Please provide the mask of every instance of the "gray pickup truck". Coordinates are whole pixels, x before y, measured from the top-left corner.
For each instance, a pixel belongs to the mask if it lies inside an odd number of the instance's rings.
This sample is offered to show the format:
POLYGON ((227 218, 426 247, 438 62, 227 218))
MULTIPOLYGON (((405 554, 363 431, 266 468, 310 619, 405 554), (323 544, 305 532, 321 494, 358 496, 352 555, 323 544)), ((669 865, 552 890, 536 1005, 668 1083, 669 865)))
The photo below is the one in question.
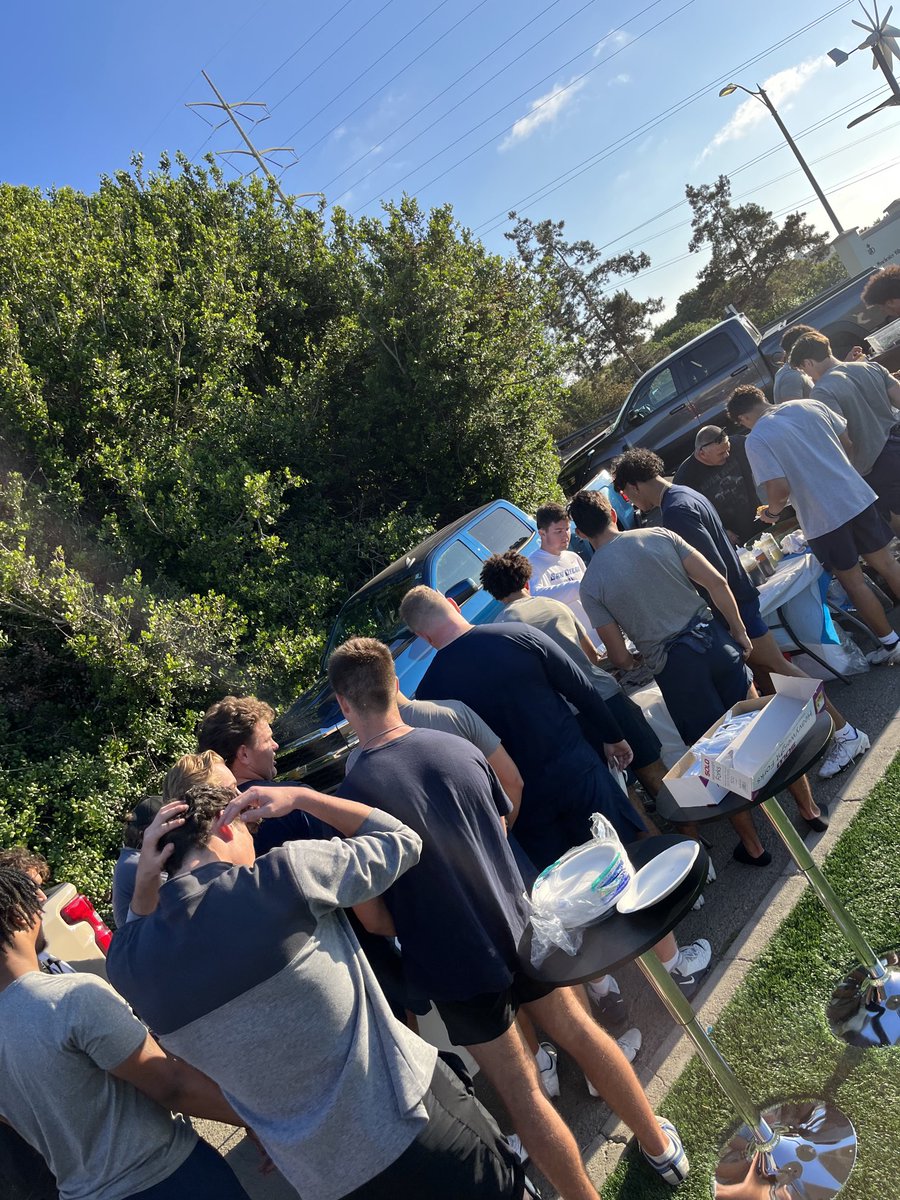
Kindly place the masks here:
POLYGON ((567 496, 571 496, 611 464, 614 458, 630 447, 639 446, 654 450, 673 471, 692 450, 696 432, 702 425, 726 423, 725 405, 730 392, 741 383, 755 384, 771 395, 773 377, 780 360, 780 337, 786 328, 801 321, 823 331, 830 339, 836 355, 842 357, 891 319, 879 309, 867 308, 860 296, 872 272, 866 272, 825 292, 810 303, 790 313, 761 333, 745 315, 734 313, 659 362, 638 380, 614 420, 565 461, 558 480, 567 496))

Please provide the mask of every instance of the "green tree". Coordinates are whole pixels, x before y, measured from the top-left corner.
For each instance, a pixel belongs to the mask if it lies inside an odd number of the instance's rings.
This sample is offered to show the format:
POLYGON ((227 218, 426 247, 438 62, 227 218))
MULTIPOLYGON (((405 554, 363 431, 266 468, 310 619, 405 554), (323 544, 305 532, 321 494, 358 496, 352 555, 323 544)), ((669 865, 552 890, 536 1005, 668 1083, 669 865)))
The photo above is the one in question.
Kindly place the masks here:
POLYGON ((657 299, 640 302, 624 290, 610 288, 610 281, 645 269, 651 263, 648 255, 629 252, 606 259, 591 241, 567 242, 563 236, 564 222, 547 220, 535 223, 512 212, 509 218, 517 221, 514 229, 505 236, 515 244, 520 258, 527 268, 545 284, 546 320, 561 343, 571 348, 577 369, 586 376, 594 374, 616 354, 632 367, 635 377, 641 371, 633 360, 632 351, 649 330, 650 318, 662 309, 662 301, 657 299))
POLYGON ((0 187, 0 843, 23 839, 48 855, 57 873, 102 894, 119 837, 118 818, 190 743, 196 715, 227 689, 252 690, 282 705, 313 680, 330 619, 349 592, 437 526, 500 494, 529 508, 555 491, 558 466, 549 432, 562 394, 560 351, 545 330, 543 284, 519 264, 489 253, 442 208, 426 214, 410 198, 386 209, 383 219, 352 220, 344 211, 288 212, 258 180, 225 182, 212 162, 195 167, 181 157, 147 173, 141 162, 102 181, 95 194, 0 187))
MULTIPOLYGON (((787 263, 803 256, 815 262, 824 259, 828 237, 818 234, 801 213, 790 213, 780 225, 768 210, 752 203, 732 205, 730 180, 723 174, 713 185, 687 186, 685 193, 692 210, 692 236, 688 247, 692 253, 709 246, 711 258, 699 273, 697 291, 702 304, 720 310, 729 304, 749 313, 765 312, 773 300, 771 282, 773 275, 787 263)), ((695 311, 689 319, 696 319, 700 314, 695 311)))

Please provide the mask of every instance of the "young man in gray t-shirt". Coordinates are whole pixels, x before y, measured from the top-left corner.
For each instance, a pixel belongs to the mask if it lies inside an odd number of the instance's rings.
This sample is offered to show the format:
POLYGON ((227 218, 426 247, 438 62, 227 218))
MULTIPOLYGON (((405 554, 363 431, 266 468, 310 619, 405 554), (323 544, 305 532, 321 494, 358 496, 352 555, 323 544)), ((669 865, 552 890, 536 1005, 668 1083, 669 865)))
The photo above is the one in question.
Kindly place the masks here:
POLYGON ((881 641, 881 646, 868 656, 871 663, 900 663, 900 639, 887 620, 881 605, 869 589, 859 563, 860 556, 881 575, 893 593, 900 601, 900 567, 888 549, 893 531, 875 507, 876 494, 852 466, 848 455, 854 451, 844 417, 815 400, 795 401, 773 407, 759 388, 744 384, 731 394, 727 407, 729 417, 749 430, 747 453, 757 484, 766 491, 768 506, 760 511, 760 519, 774 525, 788 503, 792 504, 814 555, 837 576, 861 618, 881 641))
POLYGON ((847 434, 852 444, 852 464, 877 495, 876 507, 891 524, 895 533, 900 533, 900 393, 900 383, 880 364, 868 361, 842 362, 833 355, 827 338, 818 333, 802 337, 793 347, 792 356, 815 381, 811 399, 821 402, 844 418, 847 423, 847 434))
POLYGON ((43 892, 25 873, 6 867, 0 868, 0 1115, 46 1160, 57 1180, 61 1200, 126 1200, 151 1188, 159 1200, 248 1200, 228 1164, 170 1109, 237 1125, 242 1123, 214 1083, 185 1063, 167 1057, 121 998, 99 978, 85 974, 45 975, 39 969, 36 946, 40 933, 43 892))

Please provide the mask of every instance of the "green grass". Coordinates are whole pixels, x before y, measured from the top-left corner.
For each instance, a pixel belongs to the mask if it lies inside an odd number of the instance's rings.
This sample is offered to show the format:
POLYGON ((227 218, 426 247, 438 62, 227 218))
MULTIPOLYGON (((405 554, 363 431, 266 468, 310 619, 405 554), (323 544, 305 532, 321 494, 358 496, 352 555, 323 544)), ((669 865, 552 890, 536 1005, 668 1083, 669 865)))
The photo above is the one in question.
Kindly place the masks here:
MULTIPOLYGON (((832 1099, 855 1124, 859 1140, 857 1164, 842 1194, 842 1200, 894 1200, 900 1193, 900 1047, 860 1050, 833 1039, 825 1019, 825 1004, 833 986, 854 964, 851 950, 808 888, 721 1016, 713 1032, 715 1042, 756 1101, 766 1104, 784 1099, 822 1097, 832 1099)), ((900 760, 899 754, 826 860, 825 873, 877 953, 900 945, 900 760)), ((695 1058, 678 1080, 659 1109, 679 1126, 693 1164, 689 1180, 677 1190, 678 1200, 708 1200, 719 1147, 736 1118, 705 1068, 695 1058)), ((601 1192, 605 1200, 653 1200, 674 1194, 637 1160, 632 1147, 601 1192)))

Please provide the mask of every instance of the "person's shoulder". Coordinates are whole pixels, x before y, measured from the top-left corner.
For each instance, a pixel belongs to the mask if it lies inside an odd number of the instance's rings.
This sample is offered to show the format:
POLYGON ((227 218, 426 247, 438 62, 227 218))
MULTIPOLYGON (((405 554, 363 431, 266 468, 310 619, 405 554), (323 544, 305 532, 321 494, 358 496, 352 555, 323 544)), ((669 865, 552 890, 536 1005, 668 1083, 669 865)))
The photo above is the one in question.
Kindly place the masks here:
POLYGON ((673 475, 673 483, 677 485, 682 485, 688 479, 695 477, 698 473, 697 468, 704 466, 691 454, 680 463, 673 475))

